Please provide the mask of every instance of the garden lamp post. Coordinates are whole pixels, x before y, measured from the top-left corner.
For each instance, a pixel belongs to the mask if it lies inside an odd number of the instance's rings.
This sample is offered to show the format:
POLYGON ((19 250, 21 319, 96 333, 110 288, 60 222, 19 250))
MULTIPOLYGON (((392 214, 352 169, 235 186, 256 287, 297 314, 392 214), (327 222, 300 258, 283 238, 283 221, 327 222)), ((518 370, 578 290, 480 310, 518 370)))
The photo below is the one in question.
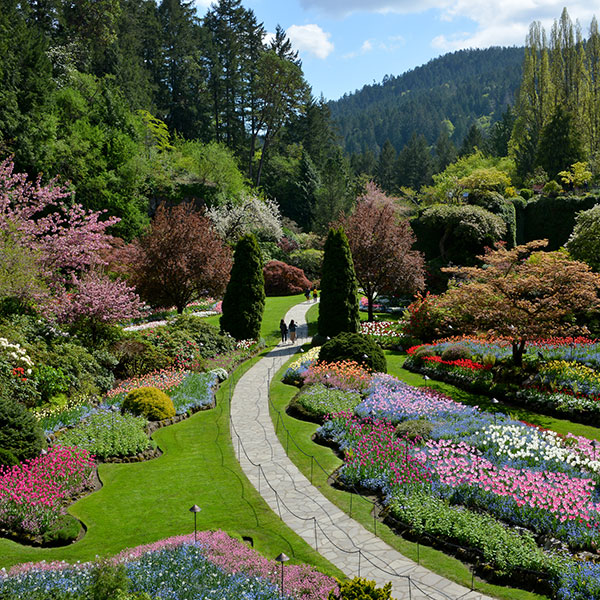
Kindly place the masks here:
POLYGON ((197 505, 195 504, 188 510, 194 514, 194 541, 196 544, 197 540, 197 515, 201 510, 201 508, 197 505))
POLYGON ((275 559, 275 561, 279 562, 281 565, 281 591, 280 595, 282 599, 283 598, 284 592, 284 562, 288 561, 289 557, 283 553, 280 553, 275 559))
POLYGON ((592 440, 591 443, 591 445, 593 449, 593 459, 595 462, 596 458, 596 450, 597 442, 596 440, 592 440))
MULTIPOLYGON (((492 398, 491 401, 491 403, 495 405, 499 404, 499 402, 496 398, 492 398)), ((496 425, 496 410, 494 410, 494 425, 496 425)))

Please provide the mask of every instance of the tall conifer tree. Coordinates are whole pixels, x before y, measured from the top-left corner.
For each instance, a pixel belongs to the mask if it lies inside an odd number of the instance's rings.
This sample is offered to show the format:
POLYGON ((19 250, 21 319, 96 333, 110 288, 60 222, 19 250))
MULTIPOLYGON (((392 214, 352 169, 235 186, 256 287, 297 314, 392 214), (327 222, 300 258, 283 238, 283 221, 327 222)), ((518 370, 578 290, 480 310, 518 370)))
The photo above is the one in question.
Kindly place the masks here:
POLYGON ((356 333, 359 329, 359 317, 357 287, 357 282, 349 242, 342 227, 336 230, 330 229, 324 249, 324 253, 321 284, 321 296, 318 321, 318 334, 325 337, 333 337, 342 332, 349 332, 356 333))
POLYGON ((229 282, 222 303, 222 316, 220 320, 220 325, 222 330, 229 333, 237 340, 250 339, 258 339, 265 305, 265 297, 263 267, 260 249, 254 234, 247 234, 238 241, 234 255, 234 261, 229 282))

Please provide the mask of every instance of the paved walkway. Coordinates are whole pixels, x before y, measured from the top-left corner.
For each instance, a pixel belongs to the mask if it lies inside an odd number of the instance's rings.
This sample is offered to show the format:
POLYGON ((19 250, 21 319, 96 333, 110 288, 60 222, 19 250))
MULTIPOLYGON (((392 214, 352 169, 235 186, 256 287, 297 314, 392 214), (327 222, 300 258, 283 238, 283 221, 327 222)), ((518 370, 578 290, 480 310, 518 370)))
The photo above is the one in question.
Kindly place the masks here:
POLYGON ((242 376, 236 385, 231 404, 232 440, 244 472, 274 511, 280 515, 283 521, 349 577, 360 576, 376 581, 380 586, 392 580, 394 597, 398 600, 445 599, 485 600, 489 598, 476 591, 471 591, 434 573, 406 558, 348 516, 323 496, 296 467, 287 456, 275 433, 268 406, 268 392, 270 379, 306 339, 305 315, 312 302, 302 302, 291 309, 284 318, 288 323, 292 318, 300 325, 296 344, 280 344, 242 376))

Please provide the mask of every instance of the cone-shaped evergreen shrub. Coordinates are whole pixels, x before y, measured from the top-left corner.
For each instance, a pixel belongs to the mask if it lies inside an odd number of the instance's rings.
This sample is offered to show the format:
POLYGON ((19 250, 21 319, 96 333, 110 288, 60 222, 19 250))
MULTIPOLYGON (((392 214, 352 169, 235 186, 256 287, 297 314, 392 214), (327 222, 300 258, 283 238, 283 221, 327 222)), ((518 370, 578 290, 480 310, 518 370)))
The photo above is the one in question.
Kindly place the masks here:
POLYGON ((257 240, 251 233, 238 240, 234 254, 234 261, 229 282, 222 303, 222 315, 220 321, 221 330, 230 333, 236 340, 249 339, 255 339, 259 337, 265 302, 265 295, 263 269, 261 254, 257 240))
POLYGON ((0 396, 0 448, 11 453, 20 461, 38 456, 45 445, 44 435, 35 418, 23 405, 11 399, 0 396))
POLYGON ((324 249, 324 253, 321 284, 321 296, 318 321, 318 332, 320 336, 333 337, 342 332, 359 332, 359 309, 357 291, 357 284, 352 257, 347 238, 344 229, 340 228, 336 230, 330 229, 324 249))

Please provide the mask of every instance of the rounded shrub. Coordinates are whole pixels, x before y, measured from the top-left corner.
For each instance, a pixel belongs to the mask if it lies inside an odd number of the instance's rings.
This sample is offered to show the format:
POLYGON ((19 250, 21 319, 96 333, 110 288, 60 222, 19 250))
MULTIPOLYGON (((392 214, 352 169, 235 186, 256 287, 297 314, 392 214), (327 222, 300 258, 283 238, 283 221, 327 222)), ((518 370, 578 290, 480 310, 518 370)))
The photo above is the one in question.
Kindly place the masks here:
POLYGON ((19 464, 19 462, 15 455, 11 451, 1 448, 0 449, 0 467, 4 466, 7 467, 11 467, 19 464))
POLYGON ((453 344, 444 349, 441 356, 442 360, 449 361, 453 361, 463 359, 467 359, 471 358, 471 353, 465 345, 458 343, 457 344, 453 344))
POLYGON ((343 332, 326 342, 321 348, 319 355, 319 361, 332 362, 344 360, 352 360, 365 366, 375 372, 387 373, 387 364, 385 356, 382 350, 377 344, 367 337, 357 333, 343 332))
POLYGON ((148 386, 135 389, 131 391, 126 395, 122 405, 122 410, 137 415, 141 415, 151 421, 157 421, 173 417, 176 413, 172 400, 166 393, 154 387, 148 386))
POLYGON ((434 426, 433 423, 424 419, 418 419, 414 420, 410 420, 404 421, 397 425, 395 432, 398 438, 406 438, 412 441, 419 439, 424 441, 429 439, 434 426))
POLYGON ((435 349, 431 346, 427 345, 422 345, 413 352, 412 357, 415 359, 422 359, 426 357, 431 357, 436 355, 435 349))
POLYGON ((20 461, 38 456, 45 445, 44 435, 35 418, 23 405, 13 400, 0 396, 0 447, 11 453, 20 461))

